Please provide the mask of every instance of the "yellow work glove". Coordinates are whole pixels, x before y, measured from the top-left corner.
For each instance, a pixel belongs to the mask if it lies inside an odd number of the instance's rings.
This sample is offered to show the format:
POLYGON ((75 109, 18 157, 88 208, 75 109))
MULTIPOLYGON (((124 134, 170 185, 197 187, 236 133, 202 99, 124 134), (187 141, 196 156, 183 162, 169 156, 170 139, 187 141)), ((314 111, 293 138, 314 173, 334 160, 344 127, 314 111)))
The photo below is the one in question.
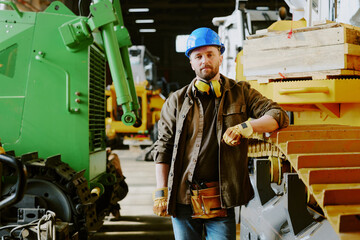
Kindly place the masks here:
POLYGON ((227 129, 223 136, 223 140, 227 145, 231 146, 235 146, 240 144, 240 141, 242 137, 243 137, 247 138, 251 136, 253 132, 253 129, 249 121, 247 121, 240 124, 234 126, 227 129))
POLYGON ((164 188, 159 188, 155 190, 153 194, 153 198, 154 202, 153 211, 156 215, 165 217, 170 215, 167 214, 167 206, 168 192, 168 188, 166 187, 164 188))

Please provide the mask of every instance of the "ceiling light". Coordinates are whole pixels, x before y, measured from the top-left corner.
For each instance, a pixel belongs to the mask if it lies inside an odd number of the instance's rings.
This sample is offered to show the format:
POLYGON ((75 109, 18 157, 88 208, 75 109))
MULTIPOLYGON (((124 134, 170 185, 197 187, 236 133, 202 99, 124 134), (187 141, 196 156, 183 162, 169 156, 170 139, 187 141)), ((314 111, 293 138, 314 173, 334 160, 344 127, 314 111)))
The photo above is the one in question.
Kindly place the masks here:
POLYGON ((138 19, 134 21, 139 24, 144 23, 154 23, 154 19, 138 19))
POLYGON ((139 32, 147 33, 151 33, 156 32, 156 29, 139 29, 139 32))
POLYGON ((131 8, 127 11, 132 12, 149 12, 149 8, 131 8))

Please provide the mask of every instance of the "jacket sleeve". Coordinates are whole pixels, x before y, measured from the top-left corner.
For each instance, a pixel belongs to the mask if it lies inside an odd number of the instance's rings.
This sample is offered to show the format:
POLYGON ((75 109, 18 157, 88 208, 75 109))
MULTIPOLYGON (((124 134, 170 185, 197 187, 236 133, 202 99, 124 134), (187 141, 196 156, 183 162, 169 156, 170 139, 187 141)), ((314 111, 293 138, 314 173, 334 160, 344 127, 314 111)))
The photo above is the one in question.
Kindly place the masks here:
POLYGON ((269 115, 273 117, 278 123, 279 124, 279 128, 285 128, 288 126, 289 122, 289 118, 286 112, 276 103, 264 96, 255 89, 251 88, 250 84, 246 83, 244 86, 244 93, 246 93, 247 99, 247 107, 250 117, 255 118, 259 118, 264 115, 269 115))
POLYGON ((156 163, 165 163, 170 164, 173 150, 174 142, 176 127, 176 118, 177 110, 176 106, 177 98, 174 92, 166 101, 162 108, 160 118, 158 122, 158 140, 156 141, 154 149, 152 153, 153 158, 156 163))

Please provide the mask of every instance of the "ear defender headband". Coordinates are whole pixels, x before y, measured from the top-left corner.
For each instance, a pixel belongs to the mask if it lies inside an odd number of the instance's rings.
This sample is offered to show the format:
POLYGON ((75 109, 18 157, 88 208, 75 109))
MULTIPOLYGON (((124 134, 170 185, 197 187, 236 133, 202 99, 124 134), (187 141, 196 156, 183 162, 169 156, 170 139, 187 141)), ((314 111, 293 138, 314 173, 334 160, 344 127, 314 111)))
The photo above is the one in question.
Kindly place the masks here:
POLYGON ((196 89, 202 93, 207 93, 205 94, 210 95, 212 94, 216 96, 216 98, 219 98, 221 95, 221 86, 219 81, 217 80, 212 80, 211 82, 207 82, 200 80, 196 80, 195 85, 196 89))

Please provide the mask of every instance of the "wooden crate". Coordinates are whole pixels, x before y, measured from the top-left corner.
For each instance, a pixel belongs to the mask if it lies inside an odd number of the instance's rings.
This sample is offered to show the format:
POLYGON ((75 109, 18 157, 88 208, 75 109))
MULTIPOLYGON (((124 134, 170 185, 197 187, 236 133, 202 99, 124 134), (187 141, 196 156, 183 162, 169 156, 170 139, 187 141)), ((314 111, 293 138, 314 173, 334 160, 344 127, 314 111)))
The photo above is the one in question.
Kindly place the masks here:
POLYGON ((289 31, 270 32, 251 36, 245 41, 243 55, 241 59, 244 69, 244 75, 247 80, 258 80, 261 82, 266 82, 270 79, 293 78, 300 77, 321 78, 338 74, 343 75, 344 71, 349 75, 356 75, 360 69, 360 28, 344 24, 336 23, 332 23, 311 27, 294 29, 290 38, 289 31))

